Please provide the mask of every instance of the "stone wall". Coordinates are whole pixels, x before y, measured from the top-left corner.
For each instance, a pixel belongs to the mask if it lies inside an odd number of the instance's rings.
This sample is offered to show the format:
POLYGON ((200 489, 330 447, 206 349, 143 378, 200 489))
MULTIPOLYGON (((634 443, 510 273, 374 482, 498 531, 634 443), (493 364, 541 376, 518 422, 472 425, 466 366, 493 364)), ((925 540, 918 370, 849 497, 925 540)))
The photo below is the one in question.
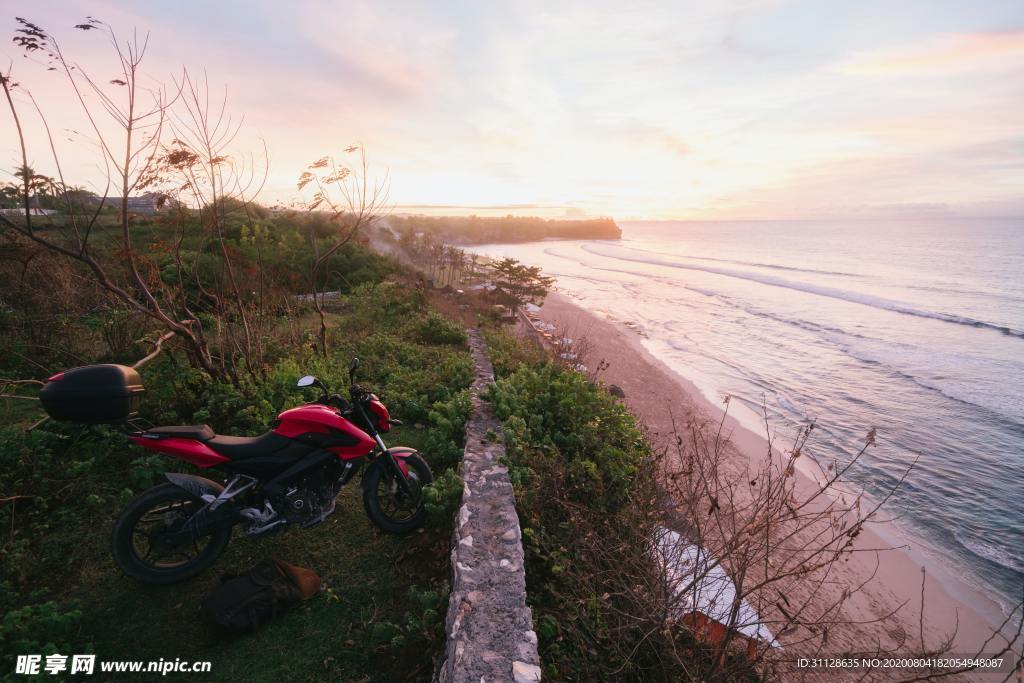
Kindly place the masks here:
POLYGON ((469 330, 470 344, 476 367, 476 375, 471 390, 471 412, 466 428, 466 445, 461 470, 464 486, 461 506, 456 517, 452 555, 453 580, 447 619, 448 637, 444 657, 436 673, 442 683, 488 683, 500 681, 523 683, 541 680, 536 636, 532 626, 531 609, 527 607, 524 561, 520 527, 507 468, 498 462, 505 452, 499 424, 490 405, 479 397, 494 381, 493 367, 486 356, 484 343, 478 331, 469 330))

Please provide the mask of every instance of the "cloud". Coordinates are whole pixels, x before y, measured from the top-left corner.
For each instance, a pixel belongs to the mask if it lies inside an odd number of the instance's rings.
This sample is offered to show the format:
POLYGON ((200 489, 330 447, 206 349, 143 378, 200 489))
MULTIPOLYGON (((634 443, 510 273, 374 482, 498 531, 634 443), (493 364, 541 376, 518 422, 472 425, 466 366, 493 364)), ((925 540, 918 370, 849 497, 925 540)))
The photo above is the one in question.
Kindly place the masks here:
MULTIPOLYGON (((209 6, 197 0, 171 5, 150 0, 122 7, 112 0, 62 0, 39 5, 40 22, 69 34, 67 49, 100 75, 112 66, 106 44, 67 28, 72 19, 91 12, 127 32, 134 25, 154 32, 145 72, 162 81, 186 64, 198 75, 207 66, 213 86, 230 85, 229 109, 247 117, 238 150, 269 148, 272 164, 264 201, 285 200, 293 195, 295 177, 311 160, 357 141, 367 146, 373 170, 390 172, 395 208, 414 211, 550 213, 577 206, 592 214, 691 217, 728 211, 758 218, 865 205, 921 207, 946 200, 973 207, 1021 196, 1020 113, 1024 104, 1024 32, 1020 13, 992 7, 970 27, 957 12, 908 6, 909 23, 887 8, 863 20, 835 7, 810 14, 787 0, 733 0, 720 3, 626 4, 605 0, 579 5, 528 0, 516 5, 307 0, 290 5, 255 0, 241 13, 228 2, 209 6), (1005 31, 974 32, 977 26, 1004 27, 1005 31)), ((40 98, 58 129, 83 126, 54 73, 31 74, 36 65, 18 60, 15 69, 40 98)), ((70 173, 84 182, 96 175, 94 149, 58 140, 70 173)), ((0 115, 0 169, 19 163, 10 121, 0 115)), ((35 146, 33 162, 46 167, 45 138, 28 122, 35 146)), ((15 56, 10 44, 0 56, 15 56)))
POLYGON ((738 192, 720 195, 708 203, 710 213, 722 218, 797 217, 834 217, 907 213, 968 213, 972 210, 988 215, 1010 215, 1024 206, 1018 187, 1024 186, 1024 155, 1020 136, 977 144, 960 145, 910 154, 869 155, 840 159, 824 159, 797 169, 775 183, 767 183, 738 192))
POLYGON ((857 75, 944 75, 953 72, 1009 67, 1024 67, 1024 30, 1003 31, 952 35, 933 40, 924 45, 908 48, 877 50, 857 55, 839 64, 837 70, 842 73, 857 75))
POLYGON ((689 156, 692 152, 692 146, 668 129, 638 121, 634 121, 621 126, 609 128, 608 135, 616 137, 621 143, 631 146, 648 147, 667 152, 672 156, 681 157, 689 156))
POLYGON ((385 97, 408 98, 425 93, 438 74, 448 70, 448 51, 457 31, 434 17, 395 7, 383 7, 366 2, 347 2, 342 12, 335 2, 314 2, 300 3, 295 6, 299 31, 314 49, 320 63, 316 65, 319 71, 347 81, 362 94, 369 91, 385 97))

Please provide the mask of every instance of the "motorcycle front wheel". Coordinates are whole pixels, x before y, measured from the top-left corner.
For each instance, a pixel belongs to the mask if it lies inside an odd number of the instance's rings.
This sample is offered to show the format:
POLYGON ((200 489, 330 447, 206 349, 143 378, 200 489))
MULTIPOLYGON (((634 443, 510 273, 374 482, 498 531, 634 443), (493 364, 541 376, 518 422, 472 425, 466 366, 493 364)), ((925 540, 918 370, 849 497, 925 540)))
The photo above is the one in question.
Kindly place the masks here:
POLYGON ((369 517, 373 523, 384 531, 401 534, 412 532, 422 526, 426 516, 423 500, 423 488, 433 482, 432 474, 425 460, 416 452, 403 459, 408 467, 408 474, 410 493, 406 493, 399 487, 398 483, 382 462, 375 463, 366 474, 363 497, 364 506, 369 517))
POLYGON ((166 585, 186 580, 201 573, 214 563, 222 553, 230 539, 231 527, 228 523, 216 527, 202 537, 182 532, 185 522, 205 503, 177 486, 167 483, 149 489, 130 501, 115 523, 111 542, 113 559, 126 575, 141 582, 154 585, 166 585))

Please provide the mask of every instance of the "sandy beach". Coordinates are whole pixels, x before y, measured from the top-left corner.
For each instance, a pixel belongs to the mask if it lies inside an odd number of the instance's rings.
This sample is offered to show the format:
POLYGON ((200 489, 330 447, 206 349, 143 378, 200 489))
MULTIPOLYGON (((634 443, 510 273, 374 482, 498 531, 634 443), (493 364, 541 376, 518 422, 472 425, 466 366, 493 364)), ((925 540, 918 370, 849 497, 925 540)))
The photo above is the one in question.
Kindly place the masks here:
MULTIPOLYGON (((868 526, 856 539, 856 549, 884 549, 878 552, 855 552, 848 562, 838 563, 828 588, 839 594, 844 586, 854 587, 875 575, 864 589, 854 594, 843 606, 843 619, 849 622, 843 641, 868 648, 875 642, 890 643, 904 633, 917 644, 922 622, 926 645, 933 646, 948 639, 956 631, 950 652, 966 656, 982 651, 991 654, 1003 647, 983 643, 1002 619, 996 603, 916 553, 913 540, 903 537, 891 522, 881 522, 868 526), (923 563, 927 567, 923 621, 920 612, 923 563), (875 623, 904 602, 906 606, 880 623, 875 623)), ((706 399, 695 385, 650 354, 644 347, 639 333, 620 322, 582 308, 564 294, 551 293, 536 318, 553 325, 560 333, 573 338, 585 338, 590 352, 584 361, 593 368, 602 360, 609 364, 600 376, 601 381, 623 388, 626 406, 646 424, 657 447, 672 433, 672 420, 695 412, 720 421, 724 407, 706 399)), ((725 418, 724 426, 738 452, 748 458, 765 456, 769 448, 765 433, 753 432, 732 416, 725 418)), ((813 471, 797 469, 797 491, 814 491, 813 471)), ((777 435, 776 446, 786 444, 790 435, 777 435)), ((970 679, 987 678, 971 672, 970 679)))

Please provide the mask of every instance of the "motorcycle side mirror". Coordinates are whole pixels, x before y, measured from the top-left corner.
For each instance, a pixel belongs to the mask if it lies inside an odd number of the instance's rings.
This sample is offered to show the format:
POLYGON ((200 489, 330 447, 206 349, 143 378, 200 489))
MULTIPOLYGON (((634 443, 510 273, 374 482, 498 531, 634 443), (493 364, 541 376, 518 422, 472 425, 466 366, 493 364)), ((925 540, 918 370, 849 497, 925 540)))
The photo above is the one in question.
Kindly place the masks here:
POLYGON ((316 383, 316 378, 310 374, 299 379, 296 385, 298 387, 306 387, 311 386, 316 383))
POLYGON ((349 370, 350 379, 354 379, 355 374, 360 365, 359 357, 355 357, 352 361, 349 370))

